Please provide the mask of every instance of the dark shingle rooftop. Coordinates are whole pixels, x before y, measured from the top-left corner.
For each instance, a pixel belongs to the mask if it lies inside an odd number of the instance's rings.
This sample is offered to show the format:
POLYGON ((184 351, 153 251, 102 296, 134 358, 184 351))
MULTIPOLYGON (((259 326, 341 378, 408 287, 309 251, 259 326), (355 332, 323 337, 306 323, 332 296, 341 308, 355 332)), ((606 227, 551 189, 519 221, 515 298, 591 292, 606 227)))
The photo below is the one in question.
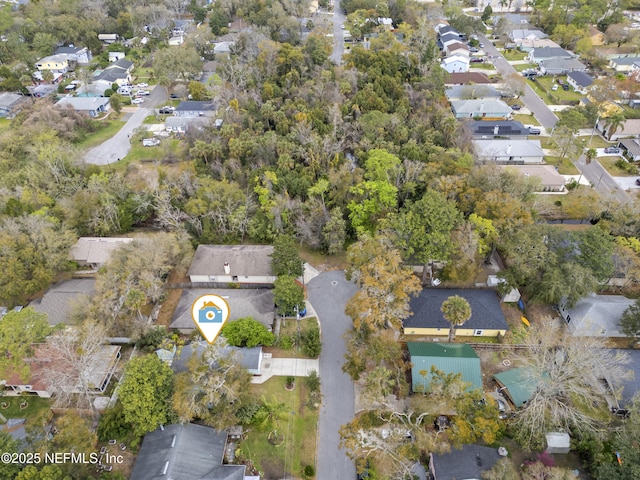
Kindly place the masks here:
POLYGON ((460 449, 453 449, 449 452, 444 454, 432 456, 434 470, 438 480, 471 479, 477 479, 481 478, 481 472, 490 470, 500 458, 497 449, 493 448, 476 445, 465 445, 460 449))
POLYGON ((448 329, 450 325, 440 310, 442 303, 450 297, 456 295, 463 297, 469 302, 473 316, 461 327, 468 329, 507 330, 507 322, 500 306, 500 301, 496 292, 492 290, 452 289, 429 288, 421 291, 420 295, 412 298, 410 304, 413 315, 403 321, 405 330, 412 328, 439 328, 448 329))
POLYGON ((525 127, 521 122, 517 121, 473 121, 471 128, 474 135, 479 136, 524 136, 529 135, 529 129, 525 127), (498 127, 498 130, 496 134, 496 127, 498 127))

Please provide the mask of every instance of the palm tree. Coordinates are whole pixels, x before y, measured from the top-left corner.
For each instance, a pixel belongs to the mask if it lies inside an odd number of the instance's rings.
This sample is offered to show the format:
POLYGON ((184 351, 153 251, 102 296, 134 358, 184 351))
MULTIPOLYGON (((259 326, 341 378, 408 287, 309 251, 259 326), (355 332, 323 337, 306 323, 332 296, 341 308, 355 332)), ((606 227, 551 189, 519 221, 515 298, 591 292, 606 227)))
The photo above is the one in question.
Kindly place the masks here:
POLYGON ((585 153, 586 159, 586 164, 590 164, 592 161, 597 155, 597 151, 593 148, 589 148, 585 153))
POLYGON ((277 437, 277 429, 279 421, 286 418, 287 408, 285 404, 278 402, 274 395, 271 401, 268 401, 264 395, 261 398, 262 404, 254 416, 254 421, 259 428, 266 431, 272 430, 277 437))
POLYGON ((615 134, 619 127, 623 125, 623 124, 626 119, 624 115, 620 112, 616 112, 610 116, 605 119, 605 127, 607 130, 607 137, 610 141, 612 137, 615 134))
POLYGON ((471 308, 467 300, 455 294, 444 301, 441 307, 441 311, 444 317, 451 325, 449 332, 448 341, 451 342, 455 339, 455 329, 456 327, 464 324, 472 315, 471 308))

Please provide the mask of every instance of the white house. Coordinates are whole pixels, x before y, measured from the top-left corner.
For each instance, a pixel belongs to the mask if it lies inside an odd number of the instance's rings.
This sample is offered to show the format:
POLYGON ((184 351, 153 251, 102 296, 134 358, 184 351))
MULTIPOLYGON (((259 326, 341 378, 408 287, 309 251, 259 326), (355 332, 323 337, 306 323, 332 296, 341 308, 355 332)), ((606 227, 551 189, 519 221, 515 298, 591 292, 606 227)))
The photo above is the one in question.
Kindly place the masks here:
POLYGON ((64 97, 54 105, 60 107, 65 107, 69 106, 77 111, 86 113, 92 117, 96 117, 108 111, 110 107, 110 103, 109 98, 105 97, 64 97))
POLYGON ((572 72, 585 72, 587 68, 582 62, 575 58, 560 57, 543 60, 539 62, 539 70, 544 75, 560 75, 572 72))
POLYGON ((473 141, 479 162, 506 164, 539 164, 543 163, 544 154, 539 140, 517 139, 482 139, 473 141))
POLYGON ((467 72, 469 68, 470 61, 468 56, 457 54, 452 56, 444 58, 441 65, 448 73, 460 73, 467 72))
POLYGON ((535 48, 528 53, 527 57, 527 61, 538 64, 542 61, 547 60, 554 58, 573 58, 576 56, 574 54, 561 48, 547 47, 540 48, 535 48))
POLYGON ((513 110, 504 102, 498 99, 489 99, 479 99, 452 101, 451 106, 455 117, 459 119, 464 118, 504 119, 508 119, 513 110))
POLYGON ((609 63, 610 67, 614 69, 616 73, 624 73, 631 72, 635 63, 640 61, 640 57, 628 55, 623 57, 612 58, 609 63))
POLYGON ((199 245, 187 274, 193 283, 218 283, 261 284, 266 285, 273 284, 276 278, 271 269, 271 256, 273 252, 273 246, 259 245, 199 245))
POLYGON ((567 82, 574 90, 586 95, 589 88, 593 83, 593 78, 589 75, 583 72, 579 71, 574 71, 567 74, 567 82))

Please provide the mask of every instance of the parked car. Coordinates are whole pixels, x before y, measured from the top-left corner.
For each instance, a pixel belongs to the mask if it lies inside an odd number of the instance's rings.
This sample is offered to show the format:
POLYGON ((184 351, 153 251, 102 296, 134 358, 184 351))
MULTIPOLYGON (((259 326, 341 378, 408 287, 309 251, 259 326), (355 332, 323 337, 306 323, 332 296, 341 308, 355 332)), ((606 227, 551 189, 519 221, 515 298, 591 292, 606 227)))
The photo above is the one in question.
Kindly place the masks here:
POLYGON ((171 93, 170 96, 170 98, 174 99, 178 99, 180 97, 175 93, 171 93))
POLYGON ((144 99, 142 98, 135 98, 131 100, 131 103, 135 105, 136 104, 140 104, 144 103, 144 99))
POLYGON ((515 105, 511 105, 512 110, 519 111, 522 107, 522 106, 518 104, 513 104, 515 105))
POLYGON ((539 128, 529 127, 529 134, 532 135, 539 135, 541 134, 541 130, 539 128))
POLYGON ((149 86, 148 83, 138 83, 137 86, 137 88, 147 88, 149 86))
POLYGON ((137 90, 136 96, 146 96, 150 95, 150 92, 146 90, 139 90, 138 92, 137 90))
POLYGON ((479 52, 479 49, 475 47, 472 47, 468 50, 472 53, 476 53, 479 52))
POLYGON ((567 84, 563 84, 562 87, 564 91, 568 91, 569 89, 569 85, 567 84))
POLYGON ((620 149, 616 147, 607 147, 604 149, 604 153, 611 154, 618 154, 620 153, 620 149))
POLYGON ((561 79, 557 79, 556 82, 560 85, 564 85, 564 81, 561 79))
POLYGON ((479 43, 479 47, 482 48, 484 48, 484 44, 483 43, 479 43))
POLYGON ((171 106, 165 106, 159 109, 159 114, 165 114, 170 115, 174 113, 175 108, 171 106))
POLYGON ((558 85, 556 84, 554 84, 551 89, 553 91, 557 91, 558 89, 558 85))
POLYGON ((636 185, 639 185, 640 187, 640 178, 639 178, 635 180, 636 185))
POLYGON ((484 61, 484 59, 479 57, 474 57, 470 59, 470 63, 483 63, 484 61))

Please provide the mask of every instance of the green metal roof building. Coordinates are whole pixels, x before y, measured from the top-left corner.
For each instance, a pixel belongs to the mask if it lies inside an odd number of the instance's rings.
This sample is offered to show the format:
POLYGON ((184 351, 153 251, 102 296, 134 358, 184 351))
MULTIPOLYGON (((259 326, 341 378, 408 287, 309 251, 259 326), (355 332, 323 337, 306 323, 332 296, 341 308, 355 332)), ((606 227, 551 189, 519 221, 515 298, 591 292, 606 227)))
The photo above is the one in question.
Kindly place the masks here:
POLYGON ((527 373, 525 368, 515 368, 495 375, 493 376, 505 394, 516 407, 522 407, 533 395, 535 386, 530 384, 531 382, 527 380, 527 373))
POLYGON ((463 381, 471 384, 470 389, 482 389, 482 377, 479 357, 469 345, 460 343, 407 342, 412 364, 412 390, 418 392, 427 390, 431 376, 431 366, 446 374, 461 374, 463 381))

